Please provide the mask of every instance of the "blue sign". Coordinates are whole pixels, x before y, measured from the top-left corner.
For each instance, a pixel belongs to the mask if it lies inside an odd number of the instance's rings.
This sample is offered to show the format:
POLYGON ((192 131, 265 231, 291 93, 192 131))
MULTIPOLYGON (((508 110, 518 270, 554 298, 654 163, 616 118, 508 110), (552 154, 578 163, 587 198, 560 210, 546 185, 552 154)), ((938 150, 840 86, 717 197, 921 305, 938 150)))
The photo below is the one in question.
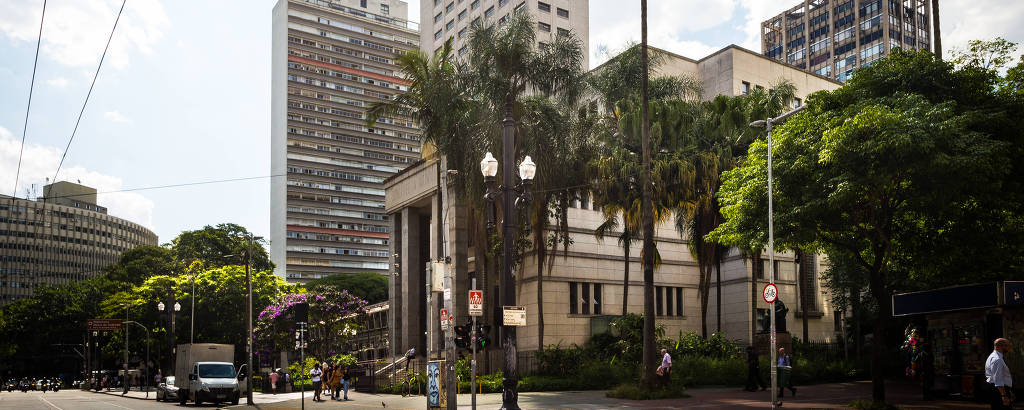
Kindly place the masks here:
POLYGON ((439 362, 429 362, 427 365, 427 373, 428 377, 427 390, 428 407, 440 407, 440 373, 439 362))

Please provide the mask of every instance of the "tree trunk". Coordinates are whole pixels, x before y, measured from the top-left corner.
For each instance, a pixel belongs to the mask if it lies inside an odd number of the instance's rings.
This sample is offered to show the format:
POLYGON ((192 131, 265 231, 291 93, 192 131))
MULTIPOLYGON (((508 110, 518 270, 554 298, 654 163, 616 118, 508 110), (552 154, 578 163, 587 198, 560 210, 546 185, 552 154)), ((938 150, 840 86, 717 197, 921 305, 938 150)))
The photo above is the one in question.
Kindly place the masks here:
POLYGON ((630 245, 627 240, 623 247, 624 253, 624 269, 623 286, 622 309, 622 315, 625 316, 628 312, 629 277, 630 275, 630 245))
POLYGON ((941 32, 940 28, 939 7, 939 0, 932 0, 932 7, 933 29, 933 36, 932 43, 934 46, 934 53, 940 61, 942 57, 941 32))
POLYGON ((642 48, 641 52, 642 68, 642 101, 641 105, 643 157, 642 190, 643 247, 642 257, 644 288, 644 303, 642 384, 648 389, 654 390, 656 377, 655 372, 657 359, 655 335, 654 254, 655 250, 651 184, 651 154, 648 111, 648 79, 649 75, 647 41, 647 0, 641 0, 641 26, 642 48))
POLYGON ((537 306, 538 318, 537 322, 538 328, 538 350, 544 350, 544 345, 543 341, 544 335, 544 328, 543 275, 543 268, 546 255, 546 246, 544 242, 544 229, 546 222, 543 217, 543 213, 541 203, 546 203, 546 201, 537 203, 538 209, 534 232, 534 247, 537 253, 537 306))
POLYGON ((886 347, 885 334, 891 314, 891 303, 885 285, 885 266, 870 274, 870 287, 878 307, 877 317, 875 323, 872 341, 873 347, 871 362, 872 396, 873 402, 880 403, 885 402, 885 386, 884 381, 886 365, 886 347))
POLYGON ((716 328, 716 332, 721 334, 722 330, 722 288, 721 267, 723 254, 720 252, 721 248, 716 249, 716 328))
POLYGON ((862 358, 862 333, 861 328, 860 297, 859 291, 855 289, 850 289, 851 297, 851 310, 854 327, 853 332, 855 352, 855 357, 859 362, 862 358))

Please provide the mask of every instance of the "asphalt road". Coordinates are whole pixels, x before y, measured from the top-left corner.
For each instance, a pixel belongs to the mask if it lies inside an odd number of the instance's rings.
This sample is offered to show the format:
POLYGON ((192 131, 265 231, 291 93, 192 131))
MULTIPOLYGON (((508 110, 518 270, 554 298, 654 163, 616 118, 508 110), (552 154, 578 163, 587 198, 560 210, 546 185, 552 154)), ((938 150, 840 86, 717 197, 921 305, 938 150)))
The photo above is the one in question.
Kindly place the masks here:
MULTIPOLYGON (((55 393, 51 392, 44 393, 36 391, 32 391, 25 393, 18 391, 0 393, 0 409, 37 410, 62 410, 81 409, 85 410, 98 409, 108 410, 127 409, 133 410, 154 409, 171 409, 178 408, 177 403, 165 403, 152 400, 143 400, 93 392, 87 392, 75 389, 67 389, 55 393)), ((207 408, 218 408, 212 404, 201 406, 207 408)))

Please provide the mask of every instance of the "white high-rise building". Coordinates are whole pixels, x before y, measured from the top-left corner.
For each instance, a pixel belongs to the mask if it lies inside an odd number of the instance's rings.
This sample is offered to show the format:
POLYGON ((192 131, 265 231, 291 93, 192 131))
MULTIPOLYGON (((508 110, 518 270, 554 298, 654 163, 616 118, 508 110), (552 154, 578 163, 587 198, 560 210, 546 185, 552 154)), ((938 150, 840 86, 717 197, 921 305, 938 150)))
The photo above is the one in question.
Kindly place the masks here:
POLYGON ((571 31, 581 40, 584 53, 583 68, 589 67, 589 0, 422 0, 420 11, 420 40, 421 48, 424 52, 433 53, 440 49, 448 38, 453 38, 453 52, 460 56, 468 52, 467 42, 471 24, 478 22, 482 23, 488 20, 500 24, 517 12, 529 12, 537 24, 537 43, 546 43, 557 34, 571 31))

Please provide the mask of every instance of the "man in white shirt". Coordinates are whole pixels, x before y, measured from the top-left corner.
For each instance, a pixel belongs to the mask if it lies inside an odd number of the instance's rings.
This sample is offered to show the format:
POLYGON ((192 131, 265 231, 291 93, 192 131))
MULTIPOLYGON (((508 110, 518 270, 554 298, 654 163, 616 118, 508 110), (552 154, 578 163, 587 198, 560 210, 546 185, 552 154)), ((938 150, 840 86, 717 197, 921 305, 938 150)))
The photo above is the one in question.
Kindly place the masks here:
POLYGON ((1003 356, 1013 348, 1011 344, 1006 338, 999 338, 994 341, 994 349, 986 361, 985 368, 986 381, 993 392, 990 399, 991 409, 996 410, 1011 409, 1015 396, 1012 390, 1012 378, 1003 356))
POLYGON ((672 361, 671 356, 664 347, 661 351, 663 356, 662 359, 662 363, 660 367, 662 371, 662 379, 663 385, 667 388, 670 383, 671 379, 671 371, 672 361))

